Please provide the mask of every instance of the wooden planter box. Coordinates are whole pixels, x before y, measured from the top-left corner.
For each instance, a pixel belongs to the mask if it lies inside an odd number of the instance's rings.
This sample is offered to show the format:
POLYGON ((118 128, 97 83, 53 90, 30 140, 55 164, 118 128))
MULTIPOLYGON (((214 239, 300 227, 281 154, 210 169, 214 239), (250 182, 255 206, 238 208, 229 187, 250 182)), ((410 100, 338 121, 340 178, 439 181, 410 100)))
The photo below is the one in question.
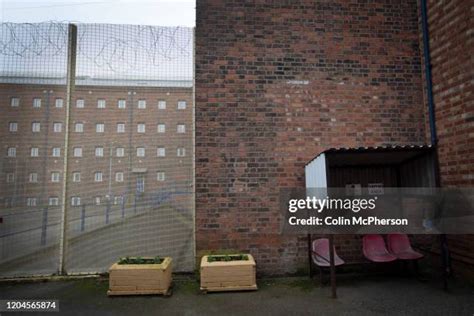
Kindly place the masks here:
POLYGON ((158 294, 171 295, 171 291, 170 287, 172 279, 172 259, 166 256, 161 264, 120 264, 116 263, 111 266, 109 270, 109 286, 108 295, 141 295, 158 294))
POLYGON ((248 260, 224 261, 208 262, 208 256, 202 257, 200 269, 200 289, 204 292, 227 291, 252 290, 257 290, 256 279, 256 264, 254 258, 248 253, 248 260))

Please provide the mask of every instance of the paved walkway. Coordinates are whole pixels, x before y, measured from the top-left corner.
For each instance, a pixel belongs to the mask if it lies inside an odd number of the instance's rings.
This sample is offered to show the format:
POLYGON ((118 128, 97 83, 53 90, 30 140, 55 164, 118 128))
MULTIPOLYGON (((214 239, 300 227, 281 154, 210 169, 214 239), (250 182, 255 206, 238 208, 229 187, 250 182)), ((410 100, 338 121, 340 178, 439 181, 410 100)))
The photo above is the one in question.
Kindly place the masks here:
POLYGON ((195 280, 183 279, 175 281, 174 294, 169 298, 156 296, 138 297, 116 297, 110 298, 106 296, 107 280, 89 279, 32 283, 0 283, 0 299, 11 298, 47 298, 60 300, 60 314, 69 315, 223 315, 367 315, 394 314, 417 315, 474 315, 474 286, 451 282, 450 292, 443 292, 440 282, 419 282, 415 278, 375 276, 367 277, 353 277, 347 276, 343 279, 339 278, 338 299, 330 299, 330 287, 321 288, 306 278, 280 278, 258 280, 259 290, 254 292, 214 293, 200 294, 198 284, 195 280))

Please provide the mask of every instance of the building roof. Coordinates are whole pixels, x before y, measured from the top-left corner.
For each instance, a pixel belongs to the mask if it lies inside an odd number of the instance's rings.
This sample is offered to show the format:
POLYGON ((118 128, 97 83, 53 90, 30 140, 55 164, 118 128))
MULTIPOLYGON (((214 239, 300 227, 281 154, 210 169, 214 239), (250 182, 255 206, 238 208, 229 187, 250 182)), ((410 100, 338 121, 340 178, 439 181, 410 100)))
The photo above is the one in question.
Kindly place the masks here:
POLYGON ((412 144, 410 145, 390 145, 367 147, 348 147, 330 148, 323 151, 308 162, 308 164, 318 157, 324 154, 325 155, 330 158, 329 165, 350 165, 373 164, 397 164, 417 156, 418 154, 425 153, 431 150, 434 146, 426 144, 421 145, 412 144))

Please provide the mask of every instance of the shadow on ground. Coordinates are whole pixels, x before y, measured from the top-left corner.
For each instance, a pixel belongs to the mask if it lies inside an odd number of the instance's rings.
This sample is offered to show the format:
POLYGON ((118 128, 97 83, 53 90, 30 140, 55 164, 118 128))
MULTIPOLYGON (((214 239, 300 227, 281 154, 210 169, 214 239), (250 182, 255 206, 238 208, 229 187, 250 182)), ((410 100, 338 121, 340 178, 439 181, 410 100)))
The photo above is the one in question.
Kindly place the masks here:
POLYGON ((215 293, 201 294, 197 280, 181 277, 174 282, 174 292, 172 297, 167 298, 159 296, 123 297, 108 298, 106 294, 108 284, 106 279, 89 279, 27 283, 0 283, 0 299, 19 299, 34 298, 59 299, 60 314, 69 315, 233 315, 325 315, 335 314, 366 315, 391 314, 426 315, 474 315, 474 286, 452 281, 449 292, 442 291, 440 282, 421 282, 411 277, 394 277, 382 276, 360 277, 339 277, 338 299, 330 299, 330 287, 320 287, 313 281, 301 277, 266 279, 258 280, 259 290, 251 292, 215 293))

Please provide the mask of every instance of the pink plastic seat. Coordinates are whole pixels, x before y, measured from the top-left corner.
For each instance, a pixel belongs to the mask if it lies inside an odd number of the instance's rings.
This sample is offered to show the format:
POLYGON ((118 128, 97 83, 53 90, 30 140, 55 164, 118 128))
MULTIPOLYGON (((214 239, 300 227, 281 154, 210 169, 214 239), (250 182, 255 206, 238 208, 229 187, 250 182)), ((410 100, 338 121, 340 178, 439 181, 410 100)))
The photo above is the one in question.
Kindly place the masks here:
MULTIPOLYGON (((322 238, 313 241, 312 248, 312 257, 313 261, 317 266, 324 267, 330 267, 329 240, 326 238, 322 238)), ((346 263, 339 257, 334 248, 334 261, 335 267, 346 263)))
POLYGON ((395 260, 398 258, 393 255, 389 253, 386 247, 382 235, 370 234, 372 235, 365 235, 363 238, 363 252, 365 257, 369 260, 375 262, 390 262, 395 260))
POLYGON ((406 234, 402 234, 396 233, 398 234, 388 234, 388 248, 391 253, 399 259, 406 260, 416 260, 422 258, 423 254, 415 251, 411 246, 408 236, 406 234))

